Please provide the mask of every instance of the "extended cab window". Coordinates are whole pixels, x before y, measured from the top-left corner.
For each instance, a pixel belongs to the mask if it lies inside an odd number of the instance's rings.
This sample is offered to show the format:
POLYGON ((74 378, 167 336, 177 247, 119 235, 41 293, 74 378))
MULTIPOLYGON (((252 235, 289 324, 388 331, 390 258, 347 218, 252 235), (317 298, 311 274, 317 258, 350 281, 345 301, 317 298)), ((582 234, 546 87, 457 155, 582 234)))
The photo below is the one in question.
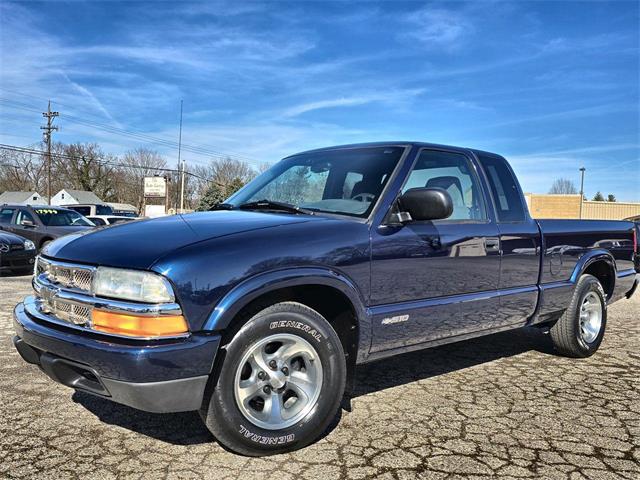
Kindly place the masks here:
POLYGON ((477 179, 471 168, 468 160, 464 155, 456 153, 431 150, 424 150, 420 154, 404 187, 402 193, 412 188, 426 187, 430 188, 435 187, 441 188, 447 191, 453 200, 453 214, 446 220, 486 220, 486 215, 477 179))
POLYGON ((498 221, 503 222, 518 222, 526 220, 526 216, 522 199, 517 182, 504 160, 498 157, 485 154, 477 154, 486 172, 497 213, 498 221))

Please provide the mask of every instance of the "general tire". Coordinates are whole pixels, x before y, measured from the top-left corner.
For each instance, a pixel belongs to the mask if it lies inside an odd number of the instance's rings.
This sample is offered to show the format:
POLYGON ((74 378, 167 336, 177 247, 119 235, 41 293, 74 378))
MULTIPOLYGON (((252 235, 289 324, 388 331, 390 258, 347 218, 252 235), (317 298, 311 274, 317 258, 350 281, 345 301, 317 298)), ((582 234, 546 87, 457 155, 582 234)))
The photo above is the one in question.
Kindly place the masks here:
POLYGON ((594 276, 586 274, 580 277, 576 285, 574 294, 568 308, 560 319, 550 328, 550 334, 554 347, 558 353, 570 357, 582 358, 591 356, 597 351, 601 343, 606 329, 607 309, 605 293, 600 283, 594 276), (580 313, 586 298, 595 299, 599 302, 601 314, 601 323, 598 334, 590 341, 585 340, 581 326, 580 313))
POLYGON ((226 353, 217 377, 209 399, 200 411, 203 421, 221 445, 234 452, 249 456, 260 456, 278 454, 302 448, 315 440, 326 430, 338 411, 344 392, 346 376, 346 362, 341 342, 335 331, 323 316, 311 308, 296 302, 283 302, 271 306, 252 316, 225 347, 226 353), (278 335, 288 338, 303 339, 299 341, 313 347, 321 364, 321 381, 317 382, 317 401, 308 403, 314 406, 293 424, 282 428, 263 428, 255 424, 238 406, 235 390, 239 368, 253 346, 278 335))

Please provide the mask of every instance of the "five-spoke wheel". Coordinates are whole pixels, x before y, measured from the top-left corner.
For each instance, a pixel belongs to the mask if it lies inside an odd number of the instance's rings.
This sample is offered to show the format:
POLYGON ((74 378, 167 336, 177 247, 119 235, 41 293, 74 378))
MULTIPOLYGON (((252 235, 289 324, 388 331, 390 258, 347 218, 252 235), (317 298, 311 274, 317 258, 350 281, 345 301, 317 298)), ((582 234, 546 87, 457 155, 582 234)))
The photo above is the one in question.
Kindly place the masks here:
POLYGON ((255 425, 267 429, 282 429, 294 424, 303 417, 314 407, 320 393, 323 377, 322 365, 317 352, 309 342, 298 336, 290 334, 274 334, 258 341, 248 347, 236 370, 235 383, 235 397, 238 408, 247 419, 255 425))

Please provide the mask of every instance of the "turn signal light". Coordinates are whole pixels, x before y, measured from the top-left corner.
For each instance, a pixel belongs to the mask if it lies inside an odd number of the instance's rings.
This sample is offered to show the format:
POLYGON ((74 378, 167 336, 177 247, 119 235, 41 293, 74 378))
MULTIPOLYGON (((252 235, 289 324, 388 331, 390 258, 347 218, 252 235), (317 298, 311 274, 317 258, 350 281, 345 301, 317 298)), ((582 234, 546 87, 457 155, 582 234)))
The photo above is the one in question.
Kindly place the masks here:
POLYGON ((94 330, 119 335, 141 337, 162 337, 180 335, 188 332, 187 323, 182 315, 160 316, 143 316, 124 314, 95 309, 92 313, 92 325, 94 330))

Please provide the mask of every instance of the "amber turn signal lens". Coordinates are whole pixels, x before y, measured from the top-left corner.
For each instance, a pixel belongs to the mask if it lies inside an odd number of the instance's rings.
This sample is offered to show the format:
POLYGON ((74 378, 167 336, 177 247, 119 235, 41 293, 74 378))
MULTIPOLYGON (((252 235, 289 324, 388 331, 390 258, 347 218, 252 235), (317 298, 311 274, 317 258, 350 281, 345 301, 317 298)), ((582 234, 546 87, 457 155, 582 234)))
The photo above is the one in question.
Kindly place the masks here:
POLYGON ((180 315, 164 316, 142 316, 116 313, 98 309, 92 311, 92 322, 94 330, 119 335, 141 337, 161 337, 178 335, 183 334, 188 332, 188 328, 184 317, 180 315))

